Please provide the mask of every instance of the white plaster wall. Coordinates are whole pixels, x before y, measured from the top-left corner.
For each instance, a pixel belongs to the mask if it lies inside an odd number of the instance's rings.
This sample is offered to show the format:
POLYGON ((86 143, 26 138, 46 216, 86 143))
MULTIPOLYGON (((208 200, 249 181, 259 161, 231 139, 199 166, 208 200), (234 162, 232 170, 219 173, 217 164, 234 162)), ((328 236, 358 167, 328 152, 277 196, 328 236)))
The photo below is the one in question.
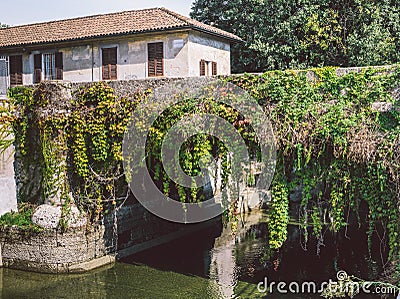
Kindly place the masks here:
POLYGON ((189 63, 188 58, 188 33, 175 33, 167 35, 163 34, 159 35, 154 35, 133 39, 126 40, 119 43, 118 79, 120 80, 143 79, 148 77, 147 48, 147 43, 159 42, 163 42, 164 46, 164 77, 184 77, 188 76, 189 63), (175 45, 182 45, 178 47, 175 45))
POLYGON ((230 56, 230 43, 221 39, 216 38, 208 35, 196 32, 192 32, 189 36, 189 59, 190 63, 189 76, 200 76, 200 60, 212 61, 217 62, 217 75, 231 75, 230 56))
POLYGON ((109 47, 117 47, 118 80, 122 80, 143 79, 148 78, 147 47, 147 43, 158 42, 164 42, 164 77, 180 77, 199 76, 200 72, 199 64, 201 59, 208 61, 214 61, 218 63, 218 75, 230 75, 230 46, 229 42, 223 40, 209 35, 200 33, 193 31, 187 32, 176 32, 160 34, 149 34, 113 39, 107 41, 88 43, 82 42, 82 44, 76 46, 60 47, 53 47, 48 50, 43 50, 37 51, 34 49, 29 52, 23 54, 23 81, 25 85, 33 83, 34 61, 34 54, 59 51, 63 53, 64 68, 63 77, 64 81, 75 82, 83 82, 98 81, 102 80, 102 60, 101 49, 109 47))
MULTIPOLYGON (((63 53, 63 59, 64 63, 63 68, 63 79, 66 81, 79 82, 83 82, 92 81, 92 53, 94 54, 93 57, 98 57, 98 48, 93 46, 93 49, 91 44, 83 44, 76 47, 62 48, 58 50, 63 53)), ((93 71, 93 77, 95 75, 93 71)))
POLYGON ((13 162, 14 162, 14 149, 15 148, 11 147, 2 154, 0 154, 0 216, 8 212, 17 210, 16 187, 13 162))
POLYGON ((148 77, 147 71, 148 67, 147 62, 147 44, 154 42, 164 42, 164 75, 167 77, 184 77, 188 76, 189 69, 188 52, 188 33, 175 33, 167 35, 163 34, 126 38, 122 40, 97 43, 92 45, 84 45, 76 47, 64 48, 58 50, 63 52, 64 66, 64 80, 75 82, 100 81, 102 78, 102 59, 101 48, 117 47, 117 68, 118 80, 123 80, 144 79, 148 77), (92 61, 94 62, 93 67, 93 79, 92 76, 92 61), (182 47, 175 46, 180 44, 182 47))

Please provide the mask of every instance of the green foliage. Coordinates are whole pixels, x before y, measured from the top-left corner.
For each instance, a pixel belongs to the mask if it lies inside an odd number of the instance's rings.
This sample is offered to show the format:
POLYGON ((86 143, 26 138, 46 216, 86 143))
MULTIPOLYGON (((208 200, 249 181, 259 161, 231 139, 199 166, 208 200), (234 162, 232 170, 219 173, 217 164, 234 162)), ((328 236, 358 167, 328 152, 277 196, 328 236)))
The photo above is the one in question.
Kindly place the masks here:
POLYGON ((40 230, 40 228, 33 224, 31 220, 32 215, 34 208, 35 207, 29 204, 20 204, 18 208, 18 212, 9 212, 5 214, 0 217, 0 228, 5 228, 15 226, 23 230, 30 231, 36 231, 40 230))
POLYGON ((12 114, 12 107, 11 107, 4 102, 2 104, 0 101, 0 154, 3 154, 5 150, 6 150, 13 144, 14 140, 13 136, 12 123, 14 118, 12 114))
POLYGON ((80 205, 86 207, 93 220, 98 219, 103 211, 104 207, 115 206, 116 202, 123 198, 123 193, 127 192, 123 176, 122 155, 122 142, 124 134, 132 113, 142 94, 137 94, 132 99, 116 97, 112 88, 103 83, 97 83, 92 86, 78 90, 74 96, 72 113, 68 119, 67 142, 68 153, 72 162, 68 166, 68 171, 72 179, 72 187, 74 191, 74 196, 80 205))
MULTIPOLYGON (((190 116, 191 122, 182 126, 193 126, 196 121, 195 115, 204 114, 209 114, 216 115, 237 126, 239 132, 245 140, 251 140, 252 134, 248 132, 248 126, 244 125, 239 125, 238 121, 240 116, 239 112, 230 107, 206 97, 201 99, 186 99, 171 107, 162 113, 155 121, 148 137, 146 149, 148 154, 147 165, 153 175, 154 180, 157 182, 158 188, 166 194, 175 199, 182 202, 199 202, 204 200, 204 193, 202 188, 190 188, 178 186, 172 181, 162 166, 161 148, 164 146, 172 151, 176 147, 176 143, 167 144, 164 141, 165 137, 177 120, 190 116)), ((221 158, 222 162, 222 172, 223 180, 222 185, 226 185, 230 171, 230 164, 226 157, 227 149, 219 139, 205 134, 196 134, 186 140, 179 151, 179 162, 184 172, 190 176, 197 176, 201 173, 202 165, 207 165, 207 157, 221 158)), ((172 169, 175 165, 167 165, 172 169)), ((192 185, 196 185, 193 179, 192 185)))
POLYGON ((33 97, 33 88, 17 87, 8 90, 8 97, 12 99, 12 103, 9 104, 15 107, 18 107, 21 117, 14 120, 13 118, 9 119, 10 126, 13 126, 14 137, 19 146, 21 152, 24 156, 26 153, 26 137, 28 128, 30 125, 31 116, 33 113, 34 106, 33 97))
POLYGON ((286 240, 287 236, 287 226, 289 222, 289 216, 288 209, 289 207, 288 190, 284 183, 279 182, 273 185, 271 191, 271 200, 269 208, 269 218, 268 227, 270 235, 269 242, 271 249, 279 249, 283 244, 286 240))
POLYGON ((244 39, 245 43, 234 45, 232 49, 233 71, 238 73, 247 72, 263 72, 267 70, 284 69, 290 68, 295 69, 324 66, 359 66, 392 64, 399 62, 400 44, 400 10, 398 1, 373 1, 361 0, 351 1, 341 0, 337 1, 327 0, 310 1, 280 0, 236 0, 232 1, 216 0, 196 0, 192 7, 191 17, 198 20, 235 34, 244 39))
MULTIPOLYGON (((370 249, 373 236, 387 236, 382 242, 387 244, 389 251, 385 252, 394 262, 400 251, 399 237, 400 219, 398 211, 400 194, 400 145, 400 111, 396 109, 386 112, 373 111, 371 107, 374 102, 388 102, 399 107, 391 92, 400 85, 400 69, 367 69, 338 76, 334 67, 305 71, 278 71, 268 72, 260 76, 248 75, 230 77, 226 79, 248 91, 264 108, 273 126, 277 143, 277 172, 272 186, 271 218, 269 223, 271 249, 278 249, 285 241, 287 234, 289 195, 301 188, 301 222, 305 231, 311 225, 313 234, 317 239, 327 227, 339 233, 343 231, 352 219, 369 228, 370 249)), ((139 99, 145 98, 151 91, 138 94, 132 99, 118 98, 110 87, 103 83, 98 83, 84 87, 75 93, 70 114, 40 122, 40 132, 50 140, 61 125, 64 133, 55 135, 66 139, 66 147, 57 147, 43 153, 47 161, 52 161, 48 154, 54 155, 66 150, 68 155, 67 173, 72 191, 80 206, 85 207, 95 220, 125 197, 126 189, 122 166, 121 147, 124 131, 139 99)), ((167 176, 161 162, 161 150, 162 142, 170 128, 181 118, 199 113, 213 114, 224 118, 235 126, 247 143, 250 150, 256 152, 258 143, 251 141, 254 133, 242 118, 239 112, 206 97, 201 99, 187 99, 165 110, 156 120, 149 134, 147 149, 147 165, 160 190, 182 202, 195 202, 204 200, 202 189, 177 187, 167 176)), ((179 159, 183 169, 189 175, 198 175, 205 156, 220 157, 224 171, 223 186, 227 184, 231 165, 226 149, 220 140, 203 134, 190 137, 179 151, 179 159)), ((18 88, 10 90, 20 114, 13 121, 17 142, 23 145, 31 141, 27 133, 35 124, 33 115, 37 108, 45 105, 46 99, 31 100, 32 91, 18 88)), ((229 209, 224 217, 233 218, 235 213, 234 209, 229 209)))
POLYGON ((355 215, 361 225, 365 216, 360 208, 360 202, 368 203, 368 217, 370 248, 372 238, 383 226, 389 236, 385 241, 389 246, 391 259, 396 259, 399 251, 399 237, 400 220, 398 212, 400 189, 398 184, 400 177, 399 148, 400 123, 398 110, 379 113, 371 109, 372 103, 382 102, 397 103, 390 92, 400 85, 400 72, 397 67, 390 72, 374 69, 366 69, 358 73, 351 73, 338 77, 334 68, 324 68, 306 72, 268 72, 261 76, 247 76, 235 77, 230 80, 247 90, 259 100, 260 104, 265 105, 274 128, 278 151, 277 160, 277 173, 274 184, 287 184, 289 193, 294 192, 300 186, 302 190, 301 209, 301 222, 307 233, 307 226, 313 226, 313 234, 319 238, 324 222, 330 220, 332 230, 339 232, 348 225, 349 215, 355 215))

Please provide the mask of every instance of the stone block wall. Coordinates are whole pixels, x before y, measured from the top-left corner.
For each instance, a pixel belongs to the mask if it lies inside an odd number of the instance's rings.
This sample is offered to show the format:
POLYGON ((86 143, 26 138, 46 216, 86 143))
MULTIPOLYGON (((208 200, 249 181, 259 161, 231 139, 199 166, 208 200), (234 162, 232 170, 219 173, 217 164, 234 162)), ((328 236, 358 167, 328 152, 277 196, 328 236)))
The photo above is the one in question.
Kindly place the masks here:
POLYGON ((29 232, 14 227, 1 230, 0 238, 2 253, 2 262, 4 267, 23 270, 50 273, 72 273, 83 272, 114 261, 112 256, 106 256, 113 250, 107 247, 104 241, 104 227, 99 227, 94 230, 89 232, 84 229, 72 230, 62 233, 59 231, 51 229, 38 232, 29 232))
POLYGON ((220 226, 222 222, 220 217, 213 219, 205 223, 188 225, 169 222, 151 214, 139 204, 125 206, 115 213, 104 218, 103 223, 89 230, 85 228, 75 229, 68 229, 64 233, 56 229, 47 229, 38 232, 22 230, 16 227, 7 228, 0 230, 0 265, 7 268, 46 273, 82 273, 115 262, 115 260, 162 244, 212 226, 220 226))
MULTIPOLYGON (((67 273, 85 271, 112 262, 115 256, 131 254, 181 236, 186 233, 191 233, 202 228, 206 225, 213 225, 220 223, 220 219, 215 219, 205 224, 193 225, 176 224, 159 218, 150 213, 137 202, 130 202, 116 211, 111 211, 96 228, 89 229, 85 228, 70 230, 63 233, 55 229, 51 229, 38 233, 27 234, 15 228, 0 231, 0 242, 2 262, 5 267, 44 272, 67 273)), ((40 197, 43 192, 40 188, 42 178, 39 174, 38 168, 43 157, 38 156, 30 160, 31 164, 27 165, 21 162, 19 150, 17 146, 16 151, 16 161, 15 165, 17 189, 20 198, 30 197, 32 202, 40 202, 40 197)), ((150 79, 146 80, 124 81, 107 82, 114 89, 117 96, 131 98, 138 92, 156 88, 181 79, 150 79)), ((94 83, 71 83, 60 86, 70 91, 65 95, 70 95, 79 88, 90 86, 94 83)), ((68 106, 69 97, 60 97, 56 99, 58 107, 68 106)), ((214 80, 209 78, 204 78, 196 80, 214 80)))

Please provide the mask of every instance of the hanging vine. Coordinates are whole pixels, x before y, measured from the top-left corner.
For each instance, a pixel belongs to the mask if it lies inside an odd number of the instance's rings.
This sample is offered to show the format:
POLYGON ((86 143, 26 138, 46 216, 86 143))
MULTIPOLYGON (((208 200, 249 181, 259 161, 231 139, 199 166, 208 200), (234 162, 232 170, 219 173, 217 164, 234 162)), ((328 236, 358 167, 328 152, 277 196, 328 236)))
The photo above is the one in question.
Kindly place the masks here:
MULTIPOLYGON (((400 194, 400 108, 394 92, 400 85, 400 69, 367 69, 338 76, 334 67, 302 71, 280 71, 268 72, 260 76, 250 75, 234 76, 224 79, 245 89, 263 106, 273 126, 277 144, 277 175, 274 180, 272 190, 270 229, 270 245, 275 250, 283 245, 287 237, 288 212, 290 194, 301 189, 300 219, 303 229, 309 239, 307 227, 312 226, 311 234, 318 239, 327 225, 334 231, 341 232, 349 225, 349 215, 354 215, 360 225, 369 226, 369 240, 383 229, 387 234, 387 255, 392 262, 399 258, 400 246, 399 238, 400 222, 399 204, 400 194), (389 103, 392 108, 384 111, 373 110, 372 105, 377 102, 389 103), (362 210, 362 203, 366 203, 367 211, 362 210)), ((121 146, 124 132, 138 101, 150 94, 150 90, 136 94, 130 99, 116 96, 112 88, 101 82, 79 88, 73 96, 72 108, 64 124, 68 157, 67 170, 74 198, 92 214, 92 220, 96 220, 119 200, 125 198, 126 188, 123 175, 121 146)), ((181 202, 195 202, 204 200, 202 189, 177 186, 169 178, 161 164, 160 148, 167 133, 177 120, 195 113, 208 113, 223 117, 235 126, 245 140, 253 140, 251 126, 231 107, 214 102, 212 98, 188 99, 164 111, 154 124, 149 136, 147 163, 153 178, 161 191, 181 202)), ((226 185, 231 167, 227 152, 220 140, 201 134, 190 137, 180 150, 179 157, 183 169, 189 175, 197 175, 201 169, 202 157, 209 155, 222 162, 222 185, 226 185)), ((9 95, 17 112, 14 116, 8 119, 14 129, 16 142, 21 153, 26 155, 29 148, 30 129, 35 126, 35 108, 46 103, 33 102, 31 89, 18 87, 11 90, 9 95)), ((257 142, 247 142, 250 151, 257 152, 257 142)), ((234 211, 228 211, 226 217, 233 217, 234 211)), ((49 119, 55 124, 59 120, 49 119)))

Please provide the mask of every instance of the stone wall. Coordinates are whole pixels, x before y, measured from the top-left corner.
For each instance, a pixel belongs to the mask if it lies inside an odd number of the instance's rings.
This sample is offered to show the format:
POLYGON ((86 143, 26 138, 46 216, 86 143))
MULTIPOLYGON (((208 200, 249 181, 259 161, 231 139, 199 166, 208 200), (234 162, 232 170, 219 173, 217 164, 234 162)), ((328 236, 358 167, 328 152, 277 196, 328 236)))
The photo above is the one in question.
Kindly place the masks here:
POLYGON ((111 250, 104 241, 104 227, 99 227, 94 230, 89 232, 84 229, 76 230, 72 230, 62 233, 56 230, 45 230, 41 232, 23 231, 14 227, 1 230, 0 238, 3 266, 8 268, 49 273, 74 273, 87 271, 97 267, 114 261, 114 257, 107 255, 111 250))
MULTIPOLYGON (((19 202, 45 203, 47 201, 43 197, 42 182, 43 180, 41 168, 43 164, 43 159, 41 147, 39 129, 36 123, 29 124, 31 137, 26 142, 25 148, 29 149, 29 155, 24 157, 21 153, 18 144, 16 144, 15 157, 15 173, 17 192, 17 197, 19 202)), ((150 79, 123 81, 111 81, 106 83, 115 90, 115 94, 119 97, 130 98, 134 98, 137 92, 143 92, 147 90, 153 90, 157 88, 173 82, 194 80, 204 82, 208 82, 216 78, 201 77, 203 78, 174 78, 150 79)), ((64 83, 60 84, 48 82, 50 83, 45 83, 44 87, 47 91, 47 97, 51 98, 51 106, 48 110, 38 111, 38 114, 42 114, 46 115, 60 111, 66 111, 71 108, 69 104, 75 91, 81 88, 87 88, 96 84, 92 82, 86 83, 64 83)))
MULTIPOLYGON (((56 229, 49 229, 39 233, 27 234, 14 228, 0 232, 0 238, 3 264, 7 267, 45 272, 76 272, 85 271, 112 262, 116 256, 121 257, 161 244, 203 228, 221 222, 218 218, 203 224, 191 225, 176 224, 159 218, 148 212, 138 203, 134 201, 107 215, 95 230, 89 230, 85 227, 80 229, 68 230, 63 233, 56 229)), ((40 165, 43 158, 38 153, 30 159, 28 164, 22 158, 17 145, 15 167, 19 199, 43 203, 41 186, 40 165)), ((114 89, 117 96, 131 98, 138 92, 156 88, 180 79, 149 79, 145 80, 123 81, 115 81, 107 83, 114 89)), ((53 96, 51 101, 55 101, 56 107, 67 107, 72 93, 80 87, 87 87, 94 83, 71 83, 63 85, 48 83, 49 86, 56 86, 67 93, 60 93, 56 91, 57 96, 53 96)), ((206 82, 213 79, 207 78, 200 78, 206 82)), ((33 147, 38 145, 33 143, 27 146, 33 147)))
POLYGON ((15 227, 7 228, 0 230, 0 265, 7 268, 46 273, 82 273, 109 264, 114 263, 116 259, 122 258, 196 232, 212 226, 221 226, 222 221, 219 217, 204 223, 187 225, 173 223, 152 215, 139 204, 123 207, 114 214, 105 217, 103 224, 89 230, 85 227, 78 229, 69 229, 64 232, 57 229, 46 229, 42 231, 25 231, 15 227))

